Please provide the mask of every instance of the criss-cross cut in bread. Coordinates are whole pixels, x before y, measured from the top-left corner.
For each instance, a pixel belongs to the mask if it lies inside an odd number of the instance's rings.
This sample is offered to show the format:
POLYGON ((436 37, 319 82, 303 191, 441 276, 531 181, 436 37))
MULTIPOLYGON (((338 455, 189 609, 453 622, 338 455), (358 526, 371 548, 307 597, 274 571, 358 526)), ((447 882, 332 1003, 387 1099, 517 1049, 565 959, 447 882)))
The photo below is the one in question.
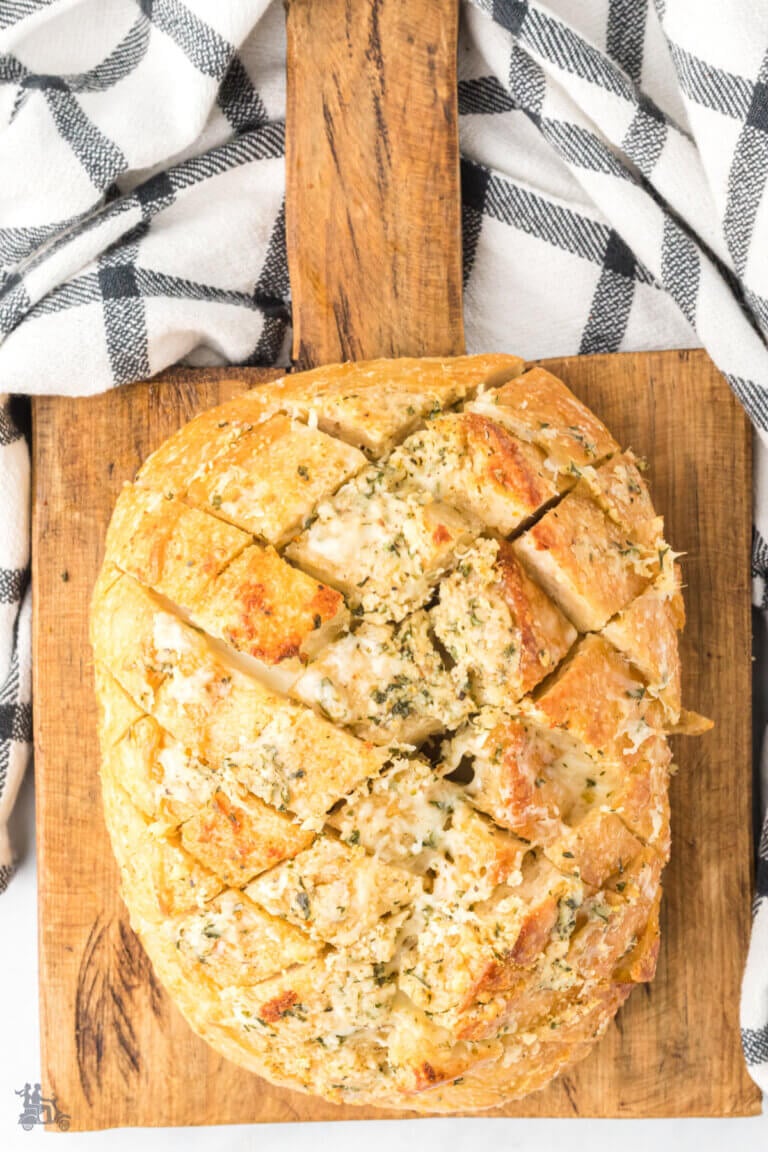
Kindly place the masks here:
POLYGON ((563 382, 511 355, 338 364, 274 381, 198 417, 163 444, 119 495, 93 600, 92 621, 105 815, 130 916, 156 972, 190 1023, 220 1054, 275 1082, 340 1101, 445 1113, 491 1107, 538 1089, 589 1052, 635 984, 653 979, 658 951, 662 870, 670 855, 668 731, 702 730, 707 723, 681 708, 678 633, 684 622, 680 576, 638 461, 563 382))

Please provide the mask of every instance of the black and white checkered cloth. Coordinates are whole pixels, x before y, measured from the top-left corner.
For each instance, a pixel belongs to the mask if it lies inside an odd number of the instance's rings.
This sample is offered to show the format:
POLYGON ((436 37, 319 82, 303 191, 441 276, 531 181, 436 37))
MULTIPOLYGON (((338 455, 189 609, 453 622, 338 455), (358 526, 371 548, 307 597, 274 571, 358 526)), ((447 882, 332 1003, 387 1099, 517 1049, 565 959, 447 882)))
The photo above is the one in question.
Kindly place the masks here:
MULTIPOLYGON (((706 345, 759 431, 753 593, 768 622, 768 71, 768 5, 745 0, 553 0, 549 6, 523 0, 464 0, 460 53, 460 90, 466 325, 469 350, 509 350, 528 356, 706 345)), ((90 393, 148 376, 183 358, 192 363, 273 364, 288 361, 290 310, 284 238, 284 37, 282 4, 258 0, 0 0, 0 385, 5 393, 90 393)), ((0 889, 10 877, 11 855, 3 828, 24 767, 30 741, 30 657, 28 592, 28 453, 15 402, 3 401, 0 416, 0 889)), ((743 1048, 755 1079, 768 1088, 768 826, 762 839, 753 937, 742 1000, 743 1048)))

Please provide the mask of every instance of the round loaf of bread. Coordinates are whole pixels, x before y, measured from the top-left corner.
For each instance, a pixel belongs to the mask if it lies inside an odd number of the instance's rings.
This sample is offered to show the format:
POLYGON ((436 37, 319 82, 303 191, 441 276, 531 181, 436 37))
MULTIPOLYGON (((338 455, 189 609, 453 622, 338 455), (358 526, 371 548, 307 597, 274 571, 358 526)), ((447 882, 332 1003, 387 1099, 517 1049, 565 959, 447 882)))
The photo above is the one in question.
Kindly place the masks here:
POLYGON ((670 849, 667 732, 682 727, 677 632, 684 623, 679 574, 645 484, 644 467, 559 379, 510 355, 337 364, 262 386, 192 420, 150 457, 116 502, 92 609, 105 813, 131 920, 161 980, 194 1030, 222 1054, 274 1082, 341 1101, 443 1113, 491 1107, 538 1089, 591 1049, 635 984, 653 978, 659 943, 660 879, 670 849))

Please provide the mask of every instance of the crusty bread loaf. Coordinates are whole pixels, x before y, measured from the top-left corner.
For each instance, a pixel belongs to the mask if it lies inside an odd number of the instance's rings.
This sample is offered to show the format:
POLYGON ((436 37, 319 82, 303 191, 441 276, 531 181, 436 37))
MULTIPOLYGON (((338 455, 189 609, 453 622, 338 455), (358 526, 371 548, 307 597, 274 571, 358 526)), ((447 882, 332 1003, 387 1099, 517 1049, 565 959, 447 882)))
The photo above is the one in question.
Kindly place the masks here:
POLYGON ((590 1050, 634 985, 653 978, 659 943, 660 876, 670 853, 667 732, 691 724, 681 712, 677 632, 684 622, 679 574, 638 462, 560 380, 509 355, 341 364, 285 378, 200 415, 155 452, 117 501, 92 610, 105 814, 131 918, 159 976, 193 1028, 223 1055, 279 1083, 337 1100, 437 1112, 487 1108, 536 1090, 590 1050))

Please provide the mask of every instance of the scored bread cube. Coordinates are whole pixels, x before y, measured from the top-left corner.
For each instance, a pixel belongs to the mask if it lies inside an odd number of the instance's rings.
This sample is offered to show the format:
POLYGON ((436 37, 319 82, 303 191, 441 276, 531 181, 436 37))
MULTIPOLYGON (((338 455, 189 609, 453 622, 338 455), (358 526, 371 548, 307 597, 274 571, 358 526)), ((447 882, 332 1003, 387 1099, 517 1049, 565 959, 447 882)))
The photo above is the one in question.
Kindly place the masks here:
POLYGON ((203 634, 165 610, 159 599, 125 575, 94 603, 93 628, 95 653, 124 688, 159 724, 201 760, 215 768, 225 768, 266 803, 295 811, 301 818, 318 817, 365 777, 379 771, 385 754, 319 717, 309 709, 277 695, 219 655, 203 634))
POLYGON ((189 609, 194 622, 240 651, 269 665, 287 664, 297 666, 318 652, 349 623, 349 614, 340 593, 322 584, 289 564, 270 546, 255 545, 242 551, 208 587, 189 609))
POLYGON ((449 809, 450 819, 443 828, 436 855, 431 862, 429 872, 433 877, 433 896, 438 901, 446 900, 471 904, 478 900, 488 899, 499 884, 515 885, 521 882, 524 859, 530 847, 529 843, 510 834, 479 813, 468 803, 460 793, 455 796, 449 809))
MULTIPOLYGON (((476 1042, 501 1031, 503 1040, 510 1044, 520 1044, 520 1034, 534 1034, 548 1054, 554 1046, 565 1045, 565 1057, 573 1058, 572 1040, 584 1046, 584 1055, 588 1052, 595 1037, 607 1024, 630 991, 629 987, 586 979, 572 969, 563 956, 556 953, 542 958, 543 963, 524 973, 515 985, 489 1000, 478 1004, 465 1014, 465 1021, 459 1033, 462 1038, 476 1042)), ((539 1065, 543 1048, 539 1050, 539 1065)))
POLYGON ((585 992, 584 981, 565 960, 583 894, 579 889, 561 901, 557 930, 533 965, 510 970, 502 986, 486 992, 464 1010, 457 1031, 458 1037, 466 1041, 478 1042, 494 1036, 538 1031, 538 1024, 556 1019, 558 1031, 562 1026, 570 1005, 578 1002, 585 992))
POLYGON ((493 709, 485 709, 444 747, 445 768, 449 773, 466 774, 469 778, 463 788, 473 804, 500 825, 526 840, 547 844, 563 833, 563 822, 587 795, 601 797, 621 773, 613 770, 608 778, 608 767, 565 730, 551 729, 525 714, 505 714, 493 709))
POLYGON ((329 822, 347 844, 359 844, 385 861, 427 877, 435 903, 446 900, 467 905, 490 896, 497 884, 519 881, 522 862, 529 846, 492 824, 472 808, 460 787, 438 776, 427 762, 418 760, 399 760, 379 776, 366 781, 349 796, 346 803, 329 816, 329 822))
POLYGON ((449 413, 429 421, 424 429, 413 434, 389 458, 388 465, 399 474, 430 492, 435 499, 442 500, 477 518, 486 526, 508 536, 559 494, 553 475, 544 468, 545 457, 536 446, 518 439, 499 424, 478 413, 449 413))
POLYGON ((91 639, 96 661, 120 686, 134 702, 141 713, 150 710, 155 701, 156 691, 167 674, 158 666, 152 635, 154 615, 160 610, 160 603, 131 578, 124 575, 115 567, 105 565, 94 592, 91 620, 91 639), (108 569, 116 574, 114 579, 103 579, 108 569), (134 651, 134 641, 138 636, 138 651, 134 651))
POLYGON ((643 759, 633 766, 620 771, 608 765, 587 781, 587 786, 570 809, 562 813, 564 828, 562 836, 544 846, 545 855, 558 867, 567 872, 575 872, 591 887, 600 887, 613 873, 622 873, 648 846, 666 863, 670 850, 670 818, 668 788, 670 752, 663 738, 657 737, 647 743, 643 759))
POLYGON ((541 520, 514 542, 514 551, 531 573, 580 631, 599 631, 611 618, 645 590, 659 573, 668 550, 661 535, 662 522, 653 513, 642 478, 632 462, 620 456, 597 469, 592 469, 589 484, 584 477, 556 508, 550 509, 541 520))
POLYGON ((215 468, 208 467, 194 477, 183 497, 192 504, 205 509, 276 546, 283 544, 302 527, 320 501, 327 499, 336 489, 364 466, 365 458, 357 449, 283 415, 277 415, 255 427, 215 459, 215 468))
POLYGON ((324 720, 309 709, 274 695, 270 696, 268 721, 255 732, 250 731, 248 693, 235 691, 220 701, 207 729, 208 760, 225 768, 245 788, 273 807, 292 812, 302 820, 322 823, 322 818, 331 806, 364 779, 379 772, 387 753, 324 720))
POLYGON ((302 658, 316 652, 349 621, 341 595, 290 566, 271 546, 254 545, 252 536, 211 515, 155 491, 128 486, 119 498, 108 541, 108 554, 120 569, 181 607, 195 623, 245 653, 271 665, 302 658))
POLYGON ((647 682, 648 693, 662 702, 668 723, 673 726, 679 722, 681 707, 681 675, 677 631, 683 624, 682 598, 678 589, 670 596, 653 585, 604 627, 602 635, 640 671, 647 682))
POLYGON ((114 747, 104 753, 100 772, 104 810, 113 850, 121 870, 123 890, 134 914, 149 922, 163 921, 167 917, 200 907, 221 890, 222 884, 218 877, 203 866, 183 849, 178 835, 170 831, 161 835, 151 820, 139 808, 121 780, 120 762, 114 747))
POLYGON ((623 871, 612 878, 601 890, 585 899, 577 913, 576 925, 568 951, 568 963, 581 974, 591 979, 610 979, 622 960, 632 952, 654 914, 654 907, 658 897, 663 861, 652 849, 643 849, 623 871))
POLYGON ((558 937, 563 923, 572 923, 573 908, 581 902, 582 888, 579 880, 562 874, 543 858, 529 852, 518 884, 499 888, 490 899, 472 905, 472 916, 460 916, 450 904, 425 905, 420 932, 408 936, 403 944, 399 986, 418 1008, 429 1013, 436 1023, 453 1031, 460 1027, 464 1014, 480 999, 484 999, 513 986, 526 968, 532 967, 551 939, 558 937))
MULTIPOLYGON (((254 880, 247 888, 248 896, 274 915, 298 925, 313 938, 353 951, 360 938, 373 931, 382 917, 405 913, 421 889, 421 882, 412 874, 384 863, 358 846, 352 846, 321 836, 305 851, 254 880)), ((380 962, 390 958, 378 955, 380 962)))
POLYGON ((195 476, 215 467, 217 460, 241 439, 250 436, 256 428, 281 411, 276 384, 268 389, 259 386, 234 397, 230 400, 200 413, 160 445, 144 462, 137 473, 136 481, 138 485, 177 495, 183 495, 195 476))
POLYGON ((607 795, 605 805, 609 811, 617 813, 630 831, 646 845, 653 848, 662 859, 668 861, 670 853, 670 825, 669 780, 672 756, 666 740, 660 735, 644 744, 642 757, 607 795))
POLYGON ((598 808, 593 808, 572 826, 567 828, 562 836, 544 848, 545 855, 559 870, 579 876, 585 884, 593 888, 599 888, 610 876, 627 868, 642 849, 642 844, 615 813, 602 811, 598 808))
POLYGON ((574 1051, 579 1055, 585 1056, 594 1048, 594 1041, 603 1035, 616 1014, 631 992, 631 987, 612 981, 600 984, 587 980, 576 996, 565 1001, 558 1010, 562 1012, 562 1019, 557 1019, 554 1029, 551 1018, 547 1023, 549 1027, 541 1032, 542 1043, 546 1045, 547 1051, 568 1044, 567 1058, 571 1058, 574 1051), (558 1032, 558 1036, 552 1034, 558 1032))
POLYGON ((394 360, 347 363, 322 367, 293 378, 293 384, 301 382, 301 396, 285 395, 286 410, 306 418, 314 417, 322 430, 364 450, 375 458, 380 457, 424 419, 475 393, 479 387, 493 386, 518 375, 525 363, 518 357, 500 354, 455 357, 450 361, 403 358, 394 360))
POLYGON ((124 572, 185 608, 190 606, 225 567, 253 541, 249 534, 198 509, 189 507, 169 494, 133 485, 125 485, 117 502, 107 536, 107 556, 124 572))
POLYGON ((161 837, 153 830, 136 843, 136 850, 124 867, 124 875, 130 888, 131 910, 145 921, 163 923, 169 918, 200 910, 223 889, 222 880, 183 849, 179 836, 172 833, 161 837))
POLYGON ((228 889, 210 901, 206 907, 179 919, 173 924, 173 933, 179 957, 185 967, 196 969, 201 965, 204 975, 222 987, 257 985, 294 964, 304 964, 317 956, 320 947, 303 933, 284 921, 273 917, 253 902, 240 890, 228 889))
POLYGON ((172 825, 192 814, 209 799, 218 786, 217 774, 163 730, 152 717, 144 715, 137 720, 114 748, 114 762, 121 784, 132 797, 134 802, 149 819, 160 819, 172 825))
POLYGON ((480 527, 452 507, 435 501, 423 490, 399 483, 395 474, 386 467, 373 466, 341 488, 334 498, 318 507, 316 520, 287 548, 287 556, 306 571, 343 592, 352 606, 367 614, 369 622, 399 621, 426 602, 436 581, 453 565, 457 551, 471 542, 480 527))
POLYGON ((477 1000, 465 1009, 455 1032, 460 1041, 475 1044, 490 1040, 498 1035, 533 1032, 538 1020, 553 1013, 556 1005, 567 1000, 568 993, 547 985, 537 966, 532 969, 521 969, 518 978, 510 982, 510 986, 492 996, 477 1000))
POLYGON ((629 550, 631 546, 622 533, 608 522, 595 504, 578 496, 569 496, 558 507, 549 511, 540 522, 513 543, 514 551, 541 586, 561 608, 581 632, 599 630, 650 582, 633 564, 629 550))
POLYGON ((314 835, 284 814, 270 807, 254 796, 243 796, 234 801, 224 790, 217 790, 206 804, 181 826, 181 838, 185 848, 229 885, 242 886, 255 876, 293 856, 309 846, 314 835))
POLYGON ((121 686, 101 661, 97 660, 94 663, 94 679, 99 716, 99 738, 101 747, 104 752, 119 742, 137 720, 142 717, 143 711, 133 699, 121 686))
POLYGON ((205 636, 165 609, 163 602, 131 578, 124 575, 93 603, 93 640, 95 653, 125 690, 172 735, 201 758, 215 765, 221 760, 216 750, 220 740, 237 743, 254 738, 284 704, 279 697, 217 656, 205 636))
POLYGON ((624 532, 631 543, 628 554, 640 572, 654 577, 659 586, 673 596, 679 588, 679 573, 674 565, 675 555, 663 539, 664 524, 663 517, 656 515, 648 488, 641 471, 644 466, 631 451, 610 458, 597 468, 584 468, 575 491, 595 501, 611 522, 624 532))
POLYGON ((484 393, 480 398, 467 404, 466 410, 488 416, 510 430, 519 438, 533 443, 545 453, 549 468, 567 479, 574 475, 574 469, 595 464, 619 451, 619 446, 599 419, 567 387, 562 381, 546 370, 537 366, 498 388, 484 393))
POLYGON ((573 796, 571 806, 560 810, 563 826, 562 836, 544 846, 545 855, 558 867, 567 872, 576 871, 586 883, 593 887, 600 887, 610 875, 621 872, 649 846, 665 861, 670 857, 670 822, 668 784, 671 755, 664 737, 656 735, 644 743, 642 759, 630 765, 597 764, 592 776, 587 778, 582 792, 573 796))
POLYGON ((428 762, 417 758, 411 760, 398 758, 380 774, 366 779, 348 796, 343 804, 329 814, 328 823, 339 832, 341 839, 348 844, 359 844, 385 861, 423 873, 429 868, 432 850, 440 846, 443 829, 452 811, 459 790, 441 780, 428 762))
MULTIPOLYGON (((308 962, 294 967, 249 988, 223 989, 221 996, 221 1009, 227 1023, 247 1021, 250 1035, 257 1041, 262 1038, 277 1041, 277 1045, 310 1041, 321 1050, 335 1050, 362 1029, 376 1028, 387 1019, 396 991, 395 982, 384 978, 381 964, 374 961, 356 961, 344 953, 332 950, 308 962)), ((292 932, 298 934, 300 929, 279 921, 292 932)), ((318 942, 312 941, 313 948, 319 949, 318 942)))
POLYGON ((493 936, 498 938, 497 926, 499 914, 514 901, 520 904, 522 913, 513 947, 508 952, 494 950, 492 963, 482 973, 481 979, 472 987, 473 998, 503 989, 518 977, 520 969, 533 966, 551 939, 558 940, 570 927, 573 917, 573 908, 581 902, 583 890, 581 883, 575 878, 564 876, 550 865, 542 854, 529 852, 524 861, 517 882, 500 889, 481 908, 481 918, 488 916, 493 922, 493 936))
POLYGON ((613 892, 621 896, 624 901, 630 904, 640 903, 645 911, 649 910, 659 888, 665 862, 654 848, 645 846, 634 858, 631 863, 611 877, 604 883, 604 890, 613 892))
POLYGON ((257 796, 280 810, 287 809, 303 820, 321 825, 325 813, 362 780, 379 772, 389 753, 336 727, 303 706, 284 704, 255 740, 237 747, 231 746, 227 756, 227 764, 238 780, 257 796))
POLYGON ((162 730, 153 718, 144 715, 112 749, 110 760, 111 770, 146 818, 174 827, 181 823, 181 841, 188 851, 227 883, 245 883, 260 871, 271 867, 308 846, 314 836, 286 816, 246 793, 227 770, 214 770, 162 730))
POLYGON ((648 489, 635 457, 631 452, 625 452, 612 458, 597 468, 585 468, 582 472, 579 488, 592 496, 609 517, 625 531, 630 532, 645 528, 650 533, 657 532, 660 519, 656 515, 648 489))
POLYGON ((441 582, 439 603, 430 612, 430 619, 437 636, 455 663, 454 676, 458 685, 468 682, 475 700, 482 705, 503 706, 522 697, 554 669, 576 640, 576 629, 528 575, 508 544, 481 538, 461 556, 455 570, 441 582))
POLYGON ((397 741, 408 744, 419 744, 434 733, 458 727, 468 713, 471 703, 466 692, 458 690, 429 635, 429 618, 424 611, 417 611, 398 625, 364 623, 355 631, 330 644, 293 685, 292 692, 304 702, 314 706, 333 722, 351 727, 356 734, 379 744, 397 741))
POLYGON ((235 691, 250 695, 249 721, 250 733, 257 732, 270 719, 277 698, 257 682, 227 666, 214 654, 206 638, 166 608, 164 602, 129 576, 123 575, 93 602, 92 641, 96 656, 135 701, 181 742, 197 747, 207 742, 203 730, 205 718, 212 718, 216 707, 235 691))
POLYGON ((122 783, 120 758, 113 747, 104 749, 99 771, 104 815, 113 852, 120 869, 124 870, 128 862, 136 851, 135 845, 141 843, 150 825, 150 820, 140 809, 122 783))
POLYGON ((652 736, 643 744, 643 756, 637 763, 601 757, 566 730, 537 723, 526 715, 510 716, 488 710, 477 716, 446 748, 446 769, 463 762, 471 768, 472 778, 463 788, 474 805, 519 837, 542 845, 545 854, 560 870, 577 875, 594 888, 636 854, 644 843, 653 845, 665 857, 669 850, 669 814, 666 787, 670 753, 662 736, 652 736))
POLYGON ((580 743, 591 758, 603 762, 609 761, 629 767, 643 757, 643 745, 655 736, 662 718, 660 706, 648 696, 645 680, 605 639, 595 635, 582 638, 566 662, 534 699, 526 701, 523 707, 526 713, 543 727, 563 730, 580 743))
POLYGON ((130 900, 131 913, 147 923, 166 924, 169 918, 198 912, 222 891, 223 885, 220 879, 183 849, 178 835, 171 833, 160 837, 154 829, 147 829, 135 843, 135 849, 129 860, 122 863, 122 876, 125 899, 130 900))
POLYGON ((660 885, 658 891, 652 903, 645 927, 633 946, 626 952, 612 972, 612 979, 625 984, 646 983, 652 981, 655 976, 660 947, 660 910, 662 895, 662 890, 660 885))
MULTIPOLYGON (((129 903, 132 916, 146 923, 165 925, 169 918, 198 911, 222 891, 222 882, 217 876, 183 849, 180 838, 174 833, 159 835, 157 829, 146 823, 132 841, 130 855, 116 858, 120 860, 123 899, 129 903)), ((131 805, 119 788, 121 808, 126 809, 131 805)))
POLYGON ((501 1041, 495 1038, 475 1043, 457 1042, 451 1032, 434 1024, 424 1012, 404 999, 393 1007, 391 1025, 387 1038, 388 1061, 393 1070, 396 1081, 404 1091, 416 1093, 456 1080, 467 1072, 499 1059, 503 1052, 501 1041))

